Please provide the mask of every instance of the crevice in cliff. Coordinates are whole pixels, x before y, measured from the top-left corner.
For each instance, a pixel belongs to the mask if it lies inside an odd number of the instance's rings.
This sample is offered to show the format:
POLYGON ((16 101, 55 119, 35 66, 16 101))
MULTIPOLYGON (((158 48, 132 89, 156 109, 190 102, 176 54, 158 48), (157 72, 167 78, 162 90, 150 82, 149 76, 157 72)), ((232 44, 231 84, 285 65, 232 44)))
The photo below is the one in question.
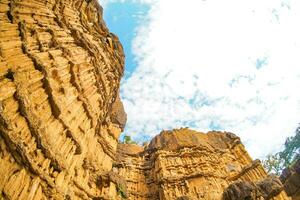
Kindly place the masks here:
POLYGON ((14 81, 14 74, 11 69, 8 69, 7 73, 4 75, 4 77, 12 81, 14 81))
POLYGON ((10 1, 12 2, 8 3, 9 9, 9 11, 7 11, 7 18, 10 22, 11 24, 13 21, 13 17, 12 12, 14 1, 10 1))

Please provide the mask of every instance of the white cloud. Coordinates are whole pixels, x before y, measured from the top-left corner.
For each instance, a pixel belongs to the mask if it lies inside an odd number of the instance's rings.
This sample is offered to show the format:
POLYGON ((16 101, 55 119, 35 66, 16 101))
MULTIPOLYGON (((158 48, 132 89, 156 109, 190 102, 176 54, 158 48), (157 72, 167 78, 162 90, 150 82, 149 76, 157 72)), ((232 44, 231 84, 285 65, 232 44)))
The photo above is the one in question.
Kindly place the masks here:
POLYGON ((275 0, 253 0, 249 1, 229 0, 203 0, 163 1, 152 1, 147 23, 140 27, 132 45, 138 64, 136 71, 127 79, 122 82, 122 96, 128 118, 126 133, 131 135, 136 139, 141 138, 145 135, 154 136, 162 130, 185 126, 189 126, 200 131, 207 131, 214 127, 234 132, 242 139, 252 156, 257 158, 280 149, 287 136, 293 135, 296 127, 300 120, 300 94, 298 90, 300 83, 300 31, 299 27, 300 11, 300 2, 296 0, 285 1, 275 0), (261 67, 255 67, 258 61, 266 60, 261 67))

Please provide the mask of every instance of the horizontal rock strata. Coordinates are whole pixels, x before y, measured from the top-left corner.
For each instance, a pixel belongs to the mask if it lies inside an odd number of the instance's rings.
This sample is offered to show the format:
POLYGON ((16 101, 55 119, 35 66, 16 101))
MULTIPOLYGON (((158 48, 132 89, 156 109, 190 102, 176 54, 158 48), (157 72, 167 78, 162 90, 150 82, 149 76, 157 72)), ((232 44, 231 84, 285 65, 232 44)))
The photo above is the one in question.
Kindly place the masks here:
POLYGON ((149 145, 143 148, 134 144, 118 144, 117 159, 114 168, 118 171, 119 175, 125 177, 127 185, 127 194, 130 199, 142 200, 151 199, 173 199, 192 200, 196 199, 211 200, 234 200, 269 199, 280 200, 289 199, 283 190, 281 182, 276 177, 268 177, 259 160, 253 161, 246 151, 239 138, 232 133, 220 132, 210 132, 206 134, 200 133, 187 129, 178 129, 171 131, 164 131, 153 139, 149 145))

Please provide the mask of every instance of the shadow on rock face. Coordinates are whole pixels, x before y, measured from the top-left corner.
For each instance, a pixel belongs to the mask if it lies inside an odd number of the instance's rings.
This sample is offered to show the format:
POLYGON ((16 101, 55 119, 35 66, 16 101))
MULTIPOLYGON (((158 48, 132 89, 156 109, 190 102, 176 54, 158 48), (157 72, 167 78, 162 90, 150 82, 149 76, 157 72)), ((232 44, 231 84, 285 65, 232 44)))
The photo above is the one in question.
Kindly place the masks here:
POLYGON ((122 102, 119 96, 120 95, 118 95, 115 101, 112 105, 111 115, 111 119, 113 123, 118 124, 122 131, 124 130, 126 123, 127 119, 127 115, 124 109, 123 103, 122 102))
POLYGON ((269 176, 262 180, 263 181, 256 182, 240 181, 233 183, 224 191, 223 195, 223 199, 226 200, 258 200, 256 199, 264 200, 268 200, 279 194, 283 189, 283 186, 278 177, 271 175, 269 175, 269 176))

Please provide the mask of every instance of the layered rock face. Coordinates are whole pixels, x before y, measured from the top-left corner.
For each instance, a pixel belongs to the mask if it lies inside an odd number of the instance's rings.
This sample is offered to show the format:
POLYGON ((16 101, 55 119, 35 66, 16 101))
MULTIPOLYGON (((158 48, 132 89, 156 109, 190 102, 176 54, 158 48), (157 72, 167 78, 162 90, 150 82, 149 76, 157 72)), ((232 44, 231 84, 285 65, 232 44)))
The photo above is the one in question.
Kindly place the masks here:
POLYGON ((142 147, 136 145, 118 144, 118 138, 126 123, 126 114, 119 96, 119 87, 124 68, 124 53, 117 37, 109 32, 102 19, 102 9, 95 0, 0 0, 0 199, 20 199, 29 200, 52 199, 114 199, 162 199, 179 200, 198 199, 215 200, 270 199, 279 200, 288 199, 279 180, 275 177, 267 176, 259 161, 252 161, 238 137, 230 133, 212 132, 205 134, 185 129, 163 132, 152 140, 148 146, 142 147))
POLYGON ((281 176, 280 177, 281 180, 284 185, 284 188, 287 194, 292 197, 293 200, 299 200, 300 198, 300 158, 295 164, 288 168, 283 171, 281 176))
POLYGON ((115 35, 109 33, 102 19, 102 9, 95 0, 0 0, 0 129, 1 133, 0 144, 0 199, 24 199, 28 200, 47 199, 115 199, 117 176, 110 172, 115 155, 119 135, 127 118, 118 96, 120 80, 123 74, 124 58, 122 47, 115 35))
POLYGON ((232 200, 271 199, 278 200, 289 199, 283 190, 283 186, 277 177, 268 176, 258 160, 253 161, 249 156, 239 138, 233 134, 221 132, 210 132, 206 134, 186 129, 180 129, 171 131, 164 131, 153 139, 149 145, 144 148, 133 144, 118 144, 117 158, 114 168, 121 176, 125 177, 127 185, 127 195, 129 199, 136 199, 140 200, 149 199, 157 199, 192 200, 196 199, 211 200, 232 200))

